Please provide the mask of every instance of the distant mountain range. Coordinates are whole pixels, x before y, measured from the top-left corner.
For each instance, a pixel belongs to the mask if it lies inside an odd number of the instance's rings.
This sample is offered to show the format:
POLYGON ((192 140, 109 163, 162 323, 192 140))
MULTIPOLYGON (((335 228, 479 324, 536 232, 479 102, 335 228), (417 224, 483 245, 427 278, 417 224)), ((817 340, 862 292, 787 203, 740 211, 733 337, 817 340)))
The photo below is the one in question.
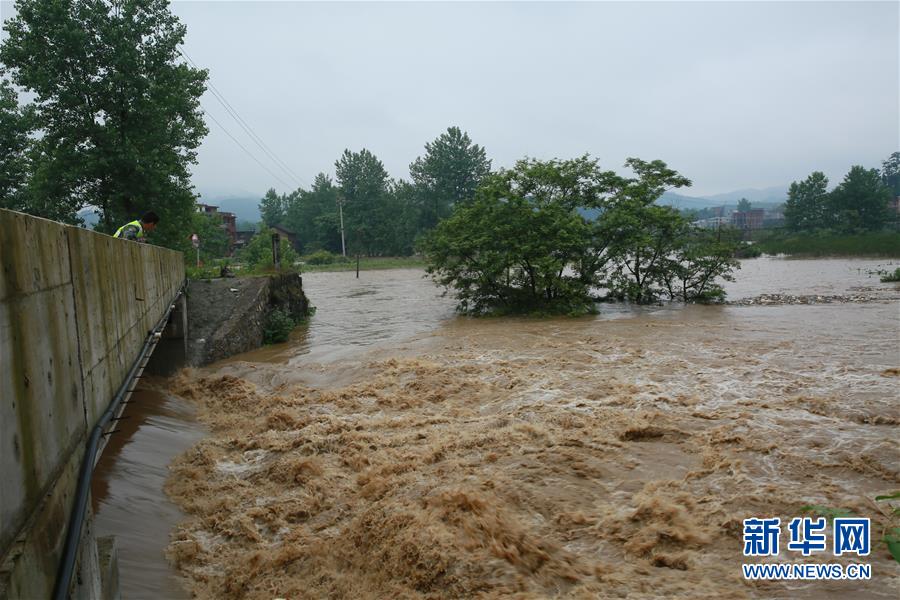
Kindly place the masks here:
POLYGON ((721 206, 736 206, 741 198, 746 198, 754 206, 758 208, 768 208, 784 202, 787 196, 788 186, 784 185, 758 189, 750 188, 712 195, 695 197, 678 194, 674 192, 665 192, 657 203, 680 209, 700 209, 721 206))

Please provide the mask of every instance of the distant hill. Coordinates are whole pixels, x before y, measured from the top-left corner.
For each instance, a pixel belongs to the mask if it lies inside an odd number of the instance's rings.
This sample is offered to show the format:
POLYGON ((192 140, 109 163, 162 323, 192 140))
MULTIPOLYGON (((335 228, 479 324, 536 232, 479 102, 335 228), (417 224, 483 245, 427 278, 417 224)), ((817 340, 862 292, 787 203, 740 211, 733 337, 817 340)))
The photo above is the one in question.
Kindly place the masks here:
POLYGON ((752 188, 706 196, 703 198, 717 202, 717 205, 728 204, 736 204, 741 198, 745 198, 752 203, 769 203, 773 204, 782 203, 786 200, 789 185, 781 185, 760 189, 752 188))
POLYGON ((724 203, 703 197, 695 197, 682 195, 671 191, 666 191, 656 203, 665 206, 670 206, 678 210, 693 209, 697 210, 717 206, 722 206, 724 203))

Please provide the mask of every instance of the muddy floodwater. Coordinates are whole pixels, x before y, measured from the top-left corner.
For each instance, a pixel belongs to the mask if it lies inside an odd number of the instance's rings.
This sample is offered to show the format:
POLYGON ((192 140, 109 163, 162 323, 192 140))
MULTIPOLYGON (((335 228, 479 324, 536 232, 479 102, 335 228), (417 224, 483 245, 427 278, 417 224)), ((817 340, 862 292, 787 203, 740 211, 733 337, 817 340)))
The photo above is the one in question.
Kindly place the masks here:
MULTIPOLYGON (((138 551, 142 563, 157 562, 151 575, 130 566, 121 541, 122 580, 140 580, 126 597, 152 597, 153 582, 171 582, 202 598, 457 598, 461 597, 896 598, 900 570, 879 541, 890 509, 872 499, 900 488, 900 395, 900 284, 883 284, 867 273, 890 262, 867 260, 790 260, 765 258, 746 261, 728 290, 731 300, 768 294, 865 298, 861 301, 736 306, 601 306, 598 316, 569 319, 473 319, 453 316, 453 303, 416 270, 305 274, 304 288, 319 312, 285 344, 261 349, 156 384, 163 399, 195 411, 201 427, 188 412, 179 443, 193 445, 174 459, 164 488, 183 513, 160 500, 161 471, 137 486, 112 480, 98 511, 98 530, 113 510, 119 537, 146 508, 160 523, 138 551), (872 565, 871 581, 750 583, 742 575, 742 535, 743 518, 780 517, 785 524, 805 505, 841 508, 872 519, 872 554, 861 561, 872 565), (114 496, 131 499, 115 512, 114 496)), ((826 552, 806 557, 785 550, 787 527, 777 562, 854 563, 826 552)), ((125 442, 115 461, 144 459, 125 442)))

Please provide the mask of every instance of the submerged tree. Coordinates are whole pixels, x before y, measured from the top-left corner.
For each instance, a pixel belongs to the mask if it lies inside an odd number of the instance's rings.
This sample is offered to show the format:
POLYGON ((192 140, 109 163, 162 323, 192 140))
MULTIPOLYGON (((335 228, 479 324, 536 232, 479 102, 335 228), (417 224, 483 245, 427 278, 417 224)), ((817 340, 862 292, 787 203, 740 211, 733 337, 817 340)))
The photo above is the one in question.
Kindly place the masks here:
POLYGON ((454 290, 463 312, 521 311, 583 312, 591 307, 589 280, 568 268, 575 264, 583 265, 590 262, 592 228, 587 218, 577 210, 578 206, 596 208, 603 205, 607 174, 600 170, 596 162, 585 157, 569 161, 521 160, 511 169, 489 176, 476 193, 473 201, 456 206, 453 213, 424 238, 422 247, 429 259, 428 271, 437 282, 454 290))
POLYGON ((0 48, 0 59, 10 70, 14 82, 34 94, 35 123, 40 133, 34 155, 29 212, 72 221, 77 210, 86 205, 97 207, 101 217, 99 228, 108 232, 151 208, 163 218, 153 238, 171 246, 184 246, 190 225, 194 199, 188 168, 196 161, 196 150, 207 131, 198 100, 205 89, 207 73, 178 61, 186 29, 169 10, 168 0, 62 1, 16 0, 16 15, 5 24, 9 36, 0 48))
POLYGON ((663 297, 689 302, 718 300, 724 295, 716 279, 727 279, 735 266, 735 239, 696 230, 676 210, 654 204, 666 189, 691 183, 661 161, 627 160, 635 177, 621 177, 610 171, 602 171, 594 160, 585 157, 566 161, 520 160, 515 167, 488 177, 471 202, 460 205, 422 241, 429 262, 428 271, 437 282, 454 291, 462 312, 583 312, 591 310, 598 287, 607 287, 613 296, 647 303, 663 297))
POLYGON ((734 281, 733 270, 741 267, 734 255, 740 241, 736 230, 730 229, 716 231, 686 226, 682 236, 671 254, 666 257, 661 268, 662 280, 668 299, 683 302, 710 302, 724 300, 725 292, 719 280, 734 281))

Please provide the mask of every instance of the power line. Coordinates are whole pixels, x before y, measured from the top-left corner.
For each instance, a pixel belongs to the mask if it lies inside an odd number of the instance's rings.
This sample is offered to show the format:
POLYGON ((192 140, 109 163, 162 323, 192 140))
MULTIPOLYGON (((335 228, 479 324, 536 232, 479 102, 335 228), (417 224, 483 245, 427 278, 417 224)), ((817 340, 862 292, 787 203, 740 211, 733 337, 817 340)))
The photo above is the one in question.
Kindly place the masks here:
POLYGON ((229 137, 249 156, 271 175, 287 188, 289 190, 292 186, 271 170, 252 153, 236 138, 209 112, 204 109, 203 113, 210 117, 222 130, 229 137))
MULTIPOLYGON (((256 134, 252 127, 243 119, 237 111, 212 82, 208 82, 209 88, 213 95, 231 116, 270 160, 298 184, 298 187, 306 183, 303 178, 299 176, 282 160, 269 147, 260 136, 256 134)), ((196 68, 200 68, 198 64, 181 48, 178 52, 196 68)))

